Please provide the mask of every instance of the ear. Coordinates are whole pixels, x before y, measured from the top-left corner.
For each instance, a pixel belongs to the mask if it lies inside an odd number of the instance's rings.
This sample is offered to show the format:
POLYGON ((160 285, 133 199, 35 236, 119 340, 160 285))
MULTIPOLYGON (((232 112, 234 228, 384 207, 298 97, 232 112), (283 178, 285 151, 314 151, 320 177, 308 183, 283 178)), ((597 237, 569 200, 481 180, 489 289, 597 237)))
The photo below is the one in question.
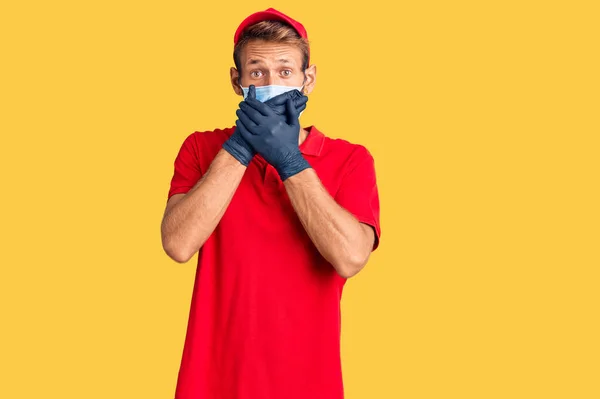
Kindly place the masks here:
POLYGON ((230 70, 230 78, 231 82, 234 92, 238 95, 243 96, 243 92, 238 81, 239 77, 240 77, 239 73, 235 67, 231 67, 230 70))
POLYGON ((303 94, 310 94, 314 89, 316 82, 316 76, 317 70, 316 65, 312 64, 312 65, 308 67, 305 71, 306 78, 306 82, 304 86, 303 94))

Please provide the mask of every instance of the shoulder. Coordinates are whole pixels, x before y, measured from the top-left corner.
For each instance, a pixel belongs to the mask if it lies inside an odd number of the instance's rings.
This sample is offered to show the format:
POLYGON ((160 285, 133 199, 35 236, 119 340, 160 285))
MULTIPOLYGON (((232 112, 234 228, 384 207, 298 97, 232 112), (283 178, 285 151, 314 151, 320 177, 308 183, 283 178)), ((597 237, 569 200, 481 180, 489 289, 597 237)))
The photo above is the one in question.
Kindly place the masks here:
POLYGON ((179 156, 184 158, 191 162, 197 163, 202 170, 206 170, 221 148, 223 143, 229 138, 235 129, 235 126, 227 128, 202 131, 195 131, 187 136, 182 143, 179 156))
POLYGON ((194 145, 200 145, 204 146, 213 144, 214 143, 218 143, 219 145, 226 141, 233 133, 235 129, 235 126, 231 127, 223 128, 218 128, 211 130, 199 131, 195 131, 186 137, 185 142, 194 145))
POLYGON ((374 164, 374 159, 371 153, 366 146, 358 143, 354 143, 344 139, 338 138, 333 138, 325 136, 324 156, 334 158, 343 164, 345 170, 350 171, 360 164, 365 163, 374 164))
POLYGON ((200 156, 207 155, 216 154, 219 150, 224 142, 232 135, 235 129, 235 126, 231 127, 225 128, 217 128, 212 130, 200 131, 195 131, 187 136, 184 141, 183 146, 188 148, 200 157, 200 156))

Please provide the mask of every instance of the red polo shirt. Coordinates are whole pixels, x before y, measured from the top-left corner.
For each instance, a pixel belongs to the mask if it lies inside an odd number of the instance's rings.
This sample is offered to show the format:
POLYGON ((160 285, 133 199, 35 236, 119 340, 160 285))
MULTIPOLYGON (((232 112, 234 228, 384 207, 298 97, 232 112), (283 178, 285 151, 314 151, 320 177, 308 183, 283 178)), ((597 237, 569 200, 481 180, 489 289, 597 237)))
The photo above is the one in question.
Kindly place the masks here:
MULTIPOLYGON (((340 302, 345 281, 320 254, 308 236, 292 206, 284 186, 275 169, 258 154, 249 165, 220 223, 200 250, 183 353, 178 376, 175 399, 343 399, 343 387, 340 351, 340 302)), ((378 246, 380 233, 378 196, 373 158, 365 147, 325 136, 311 125, 307 138, 300 146, 300 150, 332 197, 360 221, 373 226, 377 237, 374 249, 378 246)), ((235 130, 231 128, 193 133, 186 138, 174 162, 174 173, 168 195, 188 192, 207 169, 224 142, 235 130)))

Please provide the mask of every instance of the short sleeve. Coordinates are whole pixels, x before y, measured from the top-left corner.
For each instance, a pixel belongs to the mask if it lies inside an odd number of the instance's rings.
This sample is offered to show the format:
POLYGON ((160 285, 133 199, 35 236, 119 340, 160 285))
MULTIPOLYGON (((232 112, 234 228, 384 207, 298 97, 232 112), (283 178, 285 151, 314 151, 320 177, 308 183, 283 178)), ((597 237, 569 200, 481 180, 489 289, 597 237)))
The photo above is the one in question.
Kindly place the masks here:
POLYGON ((198 154, 197 134, 192 132, 184 141, 178 153, 174 162, 174 173, 171 181, 167 199, 168 199, 173 195, 179 193, 187 193, 198 181, 202 175, 198 154))
POLYGON ((346 173, 336 194, 335 199, 337 203, 351 213, 361 222, 369 225, 373 227, 375 234, 374 250, 378 247, 381 233, 380 224, 380 208, 374 161, 372 156, 367 149, 361 146, 361 150, 356 151, 355 162, 349 162, 349 169, 346 173))

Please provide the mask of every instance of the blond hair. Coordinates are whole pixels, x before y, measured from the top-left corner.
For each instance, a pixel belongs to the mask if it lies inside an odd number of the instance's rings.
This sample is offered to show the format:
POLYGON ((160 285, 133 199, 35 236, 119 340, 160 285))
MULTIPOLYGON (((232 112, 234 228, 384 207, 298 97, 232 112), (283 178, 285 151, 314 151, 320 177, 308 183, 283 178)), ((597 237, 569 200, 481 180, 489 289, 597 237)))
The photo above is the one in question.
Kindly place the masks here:
POLYGON ((302 54, 302 72, 308 67, 309 51, 309 43, 307 39, 301 37, 295 29, 284 22, 272 20, 268 20, 259 22, 248 27, 244 30, 239 40, 235 46, 233 56, 236 68, 241 75, 241 53, 247 43, 253 40, 263 40, 271 42, 288 44, 297 46, 300 50, 302 54))

